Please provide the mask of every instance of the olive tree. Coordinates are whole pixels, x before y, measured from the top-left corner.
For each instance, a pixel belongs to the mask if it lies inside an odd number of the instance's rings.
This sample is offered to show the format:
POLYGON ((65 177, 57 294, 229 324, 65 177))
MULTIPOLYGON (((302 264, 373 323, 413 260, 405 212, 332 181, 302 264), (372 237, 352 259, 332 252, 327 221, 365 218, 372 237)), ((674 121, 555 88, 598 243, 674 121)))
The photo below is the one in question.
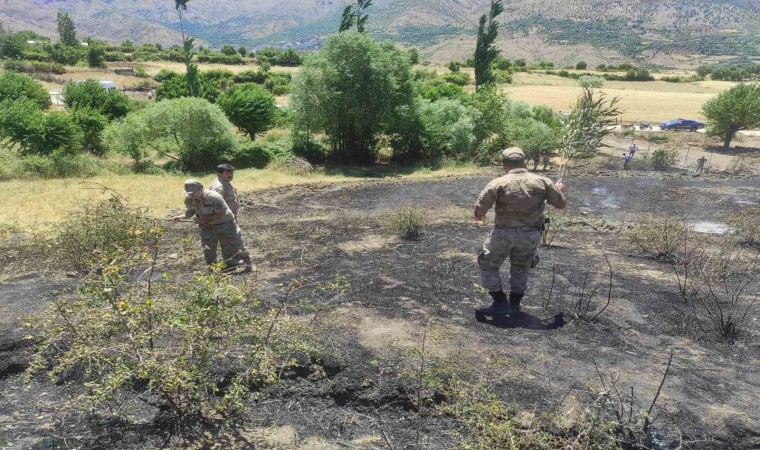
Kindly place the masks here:
POLYGON ((232 133, 232 125, 218 106, 199 98, 188 97, 154 103, 142 110, 131 113, 123 120, 113 124, 105 131, 105 141, 108 148, 131 156, 139 168, 141 160, 153 151, 175 160, 182 169, 192 171, 206 170, 215 166, 234 146, 234 137, 232 133))
POLYGON ((324 132, 330 140, 330 158, 340 163, 373 163, 375 158, 375 143, 378 136, 396 123, 400 111, 412 103, 413 95, 413 76, 408 55, 389 43, 378 44, 365 34, 348 31, 331 36, 319 52, 307 58, 304 67, 294 79, 292 90, 292 102, 296 125, 308 135, 314 132, 324 132))
POLYGON ((708 132, 712 135, 723 137, 723 147, 728 148, 737 131, 760 127, 760 83, 748 84, 741 83, 721 93, 704 104, 702 110, 704 115, 707 119, 709 126, 708 132))
POLYGON ((246 83, 240 85, 236 85, 224 92, 219 101, 219 105, 233 124, 246 133, 253 141, 257 134, 269 129, 275 119, 277 112, 274 96, 265 89, 255 83, 246 83))

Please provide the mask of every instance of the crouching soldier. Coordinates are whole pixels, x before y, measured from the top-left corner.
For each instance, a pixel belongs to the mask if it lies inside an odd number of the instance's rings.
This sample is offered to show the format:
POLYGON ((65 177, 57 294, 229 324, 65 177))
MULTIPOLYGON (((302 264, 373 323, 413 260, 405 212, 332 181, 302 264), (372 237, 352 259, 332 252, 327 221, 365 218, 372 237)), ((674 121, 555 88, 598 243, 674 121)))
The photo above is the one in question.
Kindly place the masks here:
POLYGON ((241 259, 244 266, 244 272, 252 272, 252 263, 248 252, 243 242, 242 234, 233 214, 219 193, 204 188, 200 181, 191 179, 184 182, 184 187, 186 195, 185 202, 186 209, 185 213, 173 217, 173 221, 177 221, 194 217, 194 222, 197 223, 206 263, 210 265, 217 262, 217 245, 220 245, 223 259, 228 268, 232 268, 240 264, 241 259))
POLYGON ((475 220, 483 220, 491 206, 495 207, 495 225, 485 242, 478 258, 482 284, 488 291, 494 302, 490 307, 476 309, 476 317, 480 320, 486 316, 499 319, 511 314, 519 312, 521 300, 527 288, 530 268, 534 266, 537 249, 541 239, 544 217, 545 201, 561 210, 568 204, 564 194, 564 185, 560 182, 554 184, 549 178, 529 172, 525 167, 525 156, 521 149, 514 147, 502 151, 503 168, 506 175, 491 181, 480 194, 474 210, 475 220), (509 297, 504 293, 500 267, 508 257, 510 261, 509 297))

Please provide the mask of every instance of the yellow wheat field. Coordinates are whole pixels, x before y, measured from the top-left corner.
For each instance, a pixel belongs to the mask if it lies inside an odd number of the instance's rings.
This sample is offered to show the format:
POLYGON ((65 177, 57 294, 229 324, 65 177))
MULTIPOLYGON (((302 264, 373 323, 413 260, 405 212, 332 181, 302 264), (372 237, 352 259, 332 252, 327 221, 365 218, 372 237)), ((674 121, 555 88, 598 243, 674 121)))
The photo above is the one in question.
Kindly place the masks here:
MULTIPOLYGON (((722 91, 735 85, 731 82, 709 81, 690 83, 670 83, 662 81, 635 82, 606 81, 601 91, 610 96, 620 96, 621 121, 626 122, 659 122, 680 117, 702 120, 701 108, 704 103, 722 91)), ((503 85, 503 91, 509 94, 511 98, 533 104, 546 104, 558 111, 570 111, 579 93, 580 89, 574 80, 557 76, 527 73, 515 73, 513 85, 503 85)))

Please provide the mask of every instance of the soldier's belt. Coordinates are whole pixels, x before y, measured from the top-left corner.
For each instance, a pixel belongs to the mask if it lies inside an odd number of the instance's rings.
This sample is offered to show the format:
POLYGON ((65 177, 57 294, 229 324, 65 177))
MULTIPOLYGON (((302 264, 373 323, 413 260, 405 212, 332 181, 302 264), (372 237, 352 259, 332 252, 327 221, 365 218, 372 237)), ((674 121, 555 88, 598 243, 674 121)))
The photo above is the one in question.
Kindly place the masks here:
POLYGON ((542 227, 530 227, 522 226, 510 227, 498 226, 494 226, 494 229, 503 230, 509 230, 530 231, 541 231, 542 227))

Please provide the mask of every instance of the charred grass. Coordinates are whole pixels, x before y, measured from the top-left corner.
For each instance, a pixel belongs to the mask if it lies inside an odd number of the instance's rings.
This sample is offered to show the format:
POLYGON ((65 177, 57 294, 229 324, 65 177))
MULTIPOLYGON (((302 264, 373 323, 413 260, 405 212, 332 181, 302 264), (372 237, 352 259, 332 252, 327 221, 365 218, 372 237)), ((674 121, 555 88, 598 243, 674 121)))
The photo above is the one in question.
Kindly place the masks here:
MULTIPOLYGON (((55 385, 41 377, 23 385, 19 373, 25 362, 0 379, 0 444, 10 448, 110 447, 117 448, 184 446, 195 448, 269 446, 278 448, 335 447, 378 448, 530 447, 611 448, 745 448, 757 444, 758 336, 756 309, 739 338, 732 343, 700 333, 683 301, 670 263, 629 247, 625 235, 646 225, 642 213, 666 214, 679 222, 689 214, 718 219, 739 209, 734 200, 747 181, 588 176, 572 180, 571 208, 563 217, 550 246, 541 248, 541 264, 532 273, 523 316, 501 327, 475 322, 472 310, 487 301, 480 287, 475 257, 489 227, 469 221, 470 205, 488 177, 406 182, 392 180, 340 186, 326 184, 272 189, 245 196, 241 227, 259 270, 250 280, 265 306, 282 307, 281 314, 312 328, 331 349, 322 359, 304 359, 279 371, 277 383, 255 390, 234 418, 201 423, 182 434, 163 419, 160 409, 125 395, 127 415, 107 408, 76 414, 58 409, 61 400, 79 396, 77 385, 55 385), (424 217, 421 233, 416 240, 405 240, 387 226, 387 215, 411 205, 424 217), (31 393, 40 400, 29 403, 22 392, 31 393)), ((177 284, 189 282, 204 271, 195 231, 189 224, 171 224, 166 231, 159 266, 177 284)), ((8 276, 0 288, 9 297, 45 292, 40 278, 19 279, 8 276)), ((16 321, 3 322, 9 337, 0 350, 12 358, 28 354, 16 321)), ((39 306, 19 299, 24 314, 40 314, 39 306)))

